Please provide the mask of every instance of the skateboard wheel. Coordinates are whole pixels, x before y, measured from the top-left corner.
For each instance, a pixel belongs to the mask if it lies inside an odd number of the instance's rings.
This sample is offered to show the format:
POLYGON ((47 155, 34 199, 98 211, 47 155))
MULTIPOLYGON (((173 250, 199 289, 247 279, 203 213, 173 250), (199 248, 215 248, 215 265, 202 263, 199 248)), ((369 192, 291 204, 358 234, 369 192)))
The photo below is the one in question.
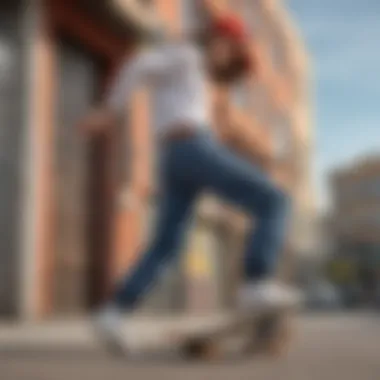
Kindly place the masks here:
POLYGON ((288 349, 292 335, 292 328, 289 317, 277 317, 275 318, 271 318, 263 322, 263 334, 262 338, 263 346, 263 350, 269 355, 277 357, 282 355, 286 353, 288 349))
POLYGON ((188 358, 207 360, 214 360, 220 358, 221 354, 220 350, 217 344, 210 342, 205 342, 201 340, 195 340, 197 341, 188 342, 182 349, 183 354, 188 358))

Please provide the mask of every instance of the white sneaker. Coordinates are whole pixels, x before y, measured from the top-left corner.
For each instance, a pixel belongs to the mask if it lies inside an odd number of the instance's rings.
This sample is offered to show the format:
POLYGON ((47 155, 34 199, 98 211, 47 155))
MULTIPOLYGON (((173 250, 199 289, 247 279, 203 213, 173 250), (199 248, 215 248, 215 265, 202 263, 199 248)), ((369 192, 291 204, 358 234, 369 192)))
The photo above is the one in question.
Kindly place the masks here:
POLYGON ((300 292, 284 284, 278 282, 265 280, 258 282, 245 284, 238 293, 238 307, 243 310, 256 310, 276 308, 296 307, 302 303, 302 296, 300 292))
POLYGON ((107 347, 111 351, 116 354, 121 355, 126 355, 128 351, 126 343, 123 338, 123 315, 119 309, 113 306, 106 306, 98 312, 94 319, 94 324, 95 330, 101 340, 107 347))

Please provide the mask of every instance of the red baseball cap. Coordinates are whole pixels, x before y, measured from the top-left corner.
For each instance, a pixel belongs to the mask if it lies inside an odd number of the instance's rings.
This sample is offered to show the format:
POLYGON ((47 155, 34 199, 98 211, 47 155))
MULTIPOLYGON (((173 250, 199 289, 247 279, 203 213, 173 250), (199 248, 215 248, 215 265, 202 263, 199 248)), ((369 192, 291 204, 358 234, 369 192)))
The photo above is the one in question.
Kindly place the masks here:
POLYGON ((248 38, 248 31, 242 20, 238 17, 233 15, 228 15, 217 18, 213 23, 212 29, 215 33, 235 40, 242 43, 247 42, 248 38))
POLYGON ((247 71, 255 69, 255 63, 249 49, 249 33, 243 21, 239 17, 231 14, 217 18, 212 24, 211 29, 216 35, 222 36, 230 39, 237 43, 238 46, 240 46, 242 62, 245 70, 247 71))

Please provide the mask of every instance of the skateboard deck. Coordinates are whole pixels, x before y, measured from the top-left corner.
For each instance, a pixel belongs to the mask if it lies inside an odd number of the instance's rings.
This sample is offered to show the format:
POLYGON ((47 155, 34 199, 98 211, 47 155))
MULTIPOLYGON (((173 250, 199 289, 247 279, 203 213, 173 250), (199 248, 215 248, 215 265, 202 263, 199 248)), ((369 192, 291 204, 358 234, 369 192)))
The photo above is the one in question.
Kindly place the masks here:
POLYGON ((206 360, 210 360, 222 358, 226 353, 226 346, 233 341, 238 342, 238 350, 239 354, 248 355, 253 355, 260 352, 270 355, 280 355, 285 352, 290 342, 292 335, 291 323, 295 308, 285 307, 280 308, 255 311, 237 311, 226 315, 223 322, 201 328, 195 331, 183 332, 174 336, 175 343, 179 346, 181 352, 185 357, 190 358, 206 360))

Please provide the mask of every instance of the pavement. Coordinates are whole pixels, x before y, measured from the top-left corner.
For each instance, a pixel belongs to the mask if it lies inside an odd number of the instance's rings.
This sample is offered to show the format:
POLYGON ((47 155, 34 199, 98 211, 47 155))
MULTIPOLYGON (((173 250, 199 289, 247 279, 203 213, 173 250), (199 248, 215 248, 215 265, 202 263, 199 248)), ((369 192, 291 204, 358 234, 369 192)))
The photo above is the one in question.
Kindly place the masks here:
POLYGON ((287 354, 280 358, 259 357, 242 359, 234 358, 219 362, 209 363, 190 362, 171 353, 164 349, 166 333, 175 327, 198 328, 206 323, 201 317, 183 318, 160 318, 144 317, 128 321, 129 333, 133 333, 136 339, 145 343, 140 346, 150 347, 149 353, 143 350, 128 359, 110 357, 96 344, 88 321, 57 321, 42 325, 0 326, 0 380, 77 380, 87 379, 96 380, 141 379, 196 380, 210 379, 307 380, 380 380, 380 316, 369 313, 357 313, 355 314, 320 314, 304 315, 299 318, 294 343, 287 354))
MULTIPOLYGON (((66 319, 40 323, 31 323, 14 325, 0 324, 0 352, 5 351, 22 349, 37 350, 64 350, 73 349, 79 351, 94 351, 102 348, 94 333, 93 326, 90 319, 66 319)), ((173 344, 173 336, 180 333, 185 334, 194 331, 198 332, 209 327, 226 324, 232 315, 217 313, 213 313, 205 315, 139 315, 125 319, 124 327, 122 332, 131 349, 136 352, 169 349, 173 344)))

